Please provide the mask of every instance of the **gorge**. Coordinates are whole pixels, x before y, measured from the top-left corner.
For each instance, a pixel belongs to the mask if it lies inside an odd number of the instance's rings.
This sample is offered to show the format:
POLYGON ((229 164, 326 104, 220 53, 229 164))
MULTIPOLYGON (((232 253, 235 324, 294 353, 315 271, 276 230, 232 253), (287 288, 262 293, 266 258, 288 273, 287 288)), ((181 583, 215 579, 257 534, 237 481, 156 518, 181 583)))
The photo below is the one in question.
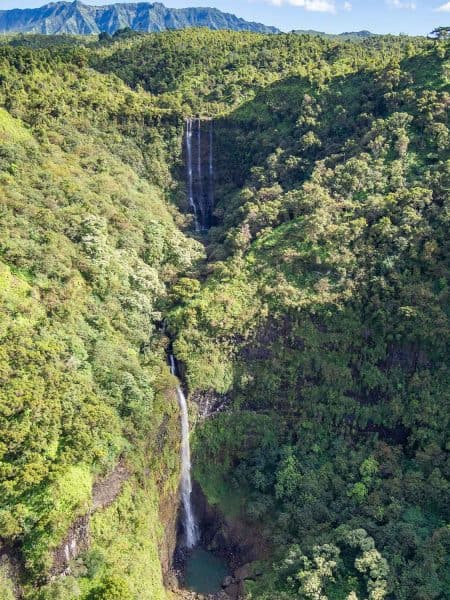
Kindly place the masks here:
MULTIPOLYGON (((187 589, 200 594, 214 595, 221 591, 223 582, 230 578, 228 562, 216 551, 215 555, 206 548, 203 539, 193 500, 191 473, 190 432, 188 403, 182 387, 177 385, 177 396, 180 409, 181 425, 181 476, 180 489, 182 508, 182 527, 183 531, 181 544, 176 553, 182 573, 181 582, 187 589)), ((195 233, 207 234, 212 221, 212 215, 214 208, 214 119, 187 118, 185 122, 184 136, 186 171, 186 187, 189 207, 193 216, 193 226, 195 233)), ((196 408, 204 420, 213 416, 210 405, 207 400, 196 408)), ((172 375, 177 376, 176 361, 172 353, 168 355, 172 375)), ((220 528, 221 517, 217 516, 217 523, 208 523, 209 528, 220 528)), ((228 548, 226 542, 220 550, 223 556, 227 554, 228 548)), ((206 501, 202 493, 202 504, 206 501)))

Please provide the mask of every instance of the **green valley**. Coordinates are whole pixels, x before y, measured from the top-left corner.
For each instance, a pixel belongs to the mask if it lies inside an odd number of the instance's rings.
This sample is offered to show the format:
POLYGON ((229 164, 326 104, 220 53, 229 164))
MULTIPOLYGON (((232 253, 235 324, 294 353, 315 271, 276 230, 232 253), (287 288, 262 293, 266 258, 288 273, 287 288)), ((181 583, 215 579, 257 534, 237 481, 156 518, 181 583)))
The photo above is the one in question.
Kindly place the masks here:
POLYGON ((177 587, 173 558, 184 528, 179 508, 180 434, 177 381, 167 363, 173 352, 189 403, 195 504, 199 497, 219 524, 213 537, 203 532, 202 544, 228 559, 232 580, 221 593, 250 600, 436 600, 450 597, 449 445, 450 353, 449 292, 450 268, 449 40, 402 36, 334 37, 189 29, 152 34, 122 31, 111 38, 27 35, 4 37, 0 43, 0 586, 4 600, 151 600, 187 597, 177 587), (195 227, 192 205, 209 201, 207 226, 195 227))

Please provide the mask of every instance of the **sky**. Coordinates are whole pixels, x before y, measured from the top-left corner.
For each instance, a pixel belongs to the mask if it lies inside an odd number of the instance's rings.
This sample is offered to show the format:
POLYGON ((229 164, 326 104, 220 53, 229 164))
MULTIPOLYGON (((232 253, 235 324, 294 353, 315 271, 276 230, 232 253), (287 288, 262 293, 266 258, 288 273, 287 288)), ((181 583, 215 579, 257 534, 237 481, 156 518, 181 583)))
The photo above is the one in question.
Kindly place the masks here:
MULTIPOLYGON (((188 6, 213 6, 246 19, 276 26, 285 32, 294 29, 313 29, 333 33, 339 33, 345 31, 369 30, 375 33, 405 33, 415 35, 425 35, 438 25, 450 25, 450 1, 444 0, 161 0, 166 6, 180 8, 188 6)), ((45 4, 47 0, 0 0, 0 9, 37 7, 45 4)), ((111 4, 119 0, 82 0, 87 4, 96 5, 111 4)))

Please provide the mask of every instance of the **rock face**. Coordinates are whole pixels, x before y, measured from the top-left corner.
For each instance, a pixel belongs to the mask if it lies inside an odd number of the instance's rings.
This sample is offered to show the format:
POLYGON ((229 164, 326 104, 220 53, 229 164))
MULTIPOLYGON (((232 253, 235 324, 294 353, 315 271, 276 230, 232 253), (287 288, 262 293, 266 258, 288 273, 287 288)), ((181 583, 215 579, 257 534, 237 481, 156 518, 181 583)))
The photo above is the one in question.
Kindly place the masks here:
POLYGON ((237 600, 243 597, 245 581, 254 580, 262 574, 252 562, 267 558, 270 552, 267 543, 260 533, 251 526, 237 518, 227 519, 215 506, 210 506, 200 486, 194 480, 193 485, 193 500, 202 533, 202 543, 204 547, 226 559, 230 567, 232 574, 224 579, 222 586, 222 591, 214 595, 213 600, 237 600))
POLYGON ((15 32, 49 34, 97 34, 101 32, 113 33, 127 27, 138 31, 151 32, 192 27, 205 27, 211 29, 228 29, 238 31, 250 31, 264 33, 277 33, 278 29, 257 23, 249 22, 214 8, 200 8, 170 9, 159 3, 148 3, 144 2, 125 4, 114 4, 103 6, 89 6, 77 0, 73 2, 53 2, 36 9, 17 9, 0 11, 0 33, 11 33, 15 32))
POLYGON ((198 418, 203 421, 204 420, 212 417, 226 410, 232 401, 228 396, 219 394, 212 391, 205 392, 196 392, 189 399, 197 405, 198 413, 198 418))
POLYGON ((70 528, 64 540, 60 545, 53 553, 53 564, 49 574, 51 578, 61 575, 68 575, 70 571, 69 563, 76 558, 89 547, 90 539, 89 531, 90 513, 76 519, 70 528))
POLYGON ((209 505, 199 485, 194 480, 193 487, 193 495, 195 508, 202 532, 202 542, 205 547, 225 558, 236 576, 237 570, 247 564, 266 558, 269 553, 269 549, 267 543, 260 533, 248 524, 237 518, 232 520, 228 519, 214 506, 209 505))
POLYGON ((174 557, 174 566, 171 572, 172 577, 166 580, 169 597, 174 600, 239 600, 245 598, 245 581, 255 580, 263 574, 257 562, 267 558, 270 550, 266 541, 261 534, 248 524, 236 518, 232 520, 225 518, 219 509, 209 504, 199 484, 194 479, 193 484, 193 503, 201 531, 201 546, 226 560, 230 569, 231 574, 226 576, 222 583, 222 589, 214 594, 204 595, 183 589, 186 554, 184 548, 178 547, 174 557))
POLYGON ((15 549, 4 547, 0 540, 0 596, 1 600, 11 600, 22 597, 19 582, 21 578, 22 571, 19 557, 15 549))
MULTIPOLYGON (((93 487, 93 500, 91 510, 86 514, 76 519, 70 528, 65 538, 58 548, 53 552, 53 564, 49 574, 51 578, 70 574, 70 562, 76 558, 90 546, 90 517, 95 511, 104 509, 111 505, 119 495, 125 482, 130 478, 131 473, 122 459, 113 470, 105 477, 96 481, 93 487)), ((172 558, 175 550, 177 534, 178 492, 168 493, 161 497, 159 515, 164 534, 159 550, 162 571, 164 578, 168 577, 172 564, 172 558)))
POLYGON ((173 559, 177 543, 177 529, 179 513, 178 507, 179 505, 179 498, 178 491, 168 494, 162 497, 160 502, 159 517, 161 525, 163 529, 163 538, 159 547, 159 555, 165 588, 172 589, 174 584, 172 567, 173 559))
POLYGON ((121 492, 123 484, 130 478, 130 472, 123 460, 120 460, 114 469, 105 477, 97 480, 93 487, 93 498, 91 510, 88 513, 77 518, 68 531, 65 538, 58 548, 53 551, 53 563, 49 573, 51 578, 61 575, 69 574, 69 565, 72 560, 76 558, 89 547, 90 541, 89 525, 91 516, 95 511, 103 509, 111 505, 121 492))

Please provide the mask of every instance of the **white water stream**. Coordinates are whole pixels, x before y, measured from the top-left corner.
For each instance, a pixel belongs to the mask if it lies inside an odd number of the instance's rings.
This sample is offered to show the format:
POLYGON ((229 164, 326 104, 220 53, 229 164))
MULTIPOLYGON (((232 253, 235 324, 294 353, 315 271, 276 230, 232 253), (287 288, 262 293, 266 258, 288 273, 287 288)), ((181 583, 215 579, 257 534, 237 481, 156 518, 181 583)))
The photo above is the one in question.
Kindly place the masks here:
MULTIPOLYGON (((183 523, 185 534, 185 542, 187 548, 192 548, 197 545, 199 538, 199 528, 194 515, 191 496, 192 492, 191 467, 189 430, 189 422, 187 402, 186 398, 180 385, 177 385, 177 397, 180 409, 182 441, 181 446, 181 496, 183 508, 183 523)), ((170 356, 170 365, 171 373, 176 377, 176 367, 175 360, 172 354, 170 356)))
POLYGON ((197 206, 194 200, 193 181, 192 139, 193 133, 193 119, 187 119, 186 124, 186 153, 187 161, 188 183, 188 197, 189 205, 194 215, 194 221, 196 233, 200 231, 200 224, 198 218, 197 210, 197 206))
POLYGON ((207 231, 211 223, 211 218, 214 205, 214 180, 213 145, 214 141, 213 128, 213 119, 209 120, 209 132, 202 127, 202 120, 189 118, 186 122, 185 133, 187 180, 189 206, 194 216, 195 231, 207 231))
POLYGON ((208 171, 209 177, 209 193, 208 191, 209 196, 208 200, 209 204, 209 210, 212 211, 214 207, 214 162, 213 149, 214 151, 213 144, 213 121, 211 118, 210 122, 209 137, 209 167, 208 171))

